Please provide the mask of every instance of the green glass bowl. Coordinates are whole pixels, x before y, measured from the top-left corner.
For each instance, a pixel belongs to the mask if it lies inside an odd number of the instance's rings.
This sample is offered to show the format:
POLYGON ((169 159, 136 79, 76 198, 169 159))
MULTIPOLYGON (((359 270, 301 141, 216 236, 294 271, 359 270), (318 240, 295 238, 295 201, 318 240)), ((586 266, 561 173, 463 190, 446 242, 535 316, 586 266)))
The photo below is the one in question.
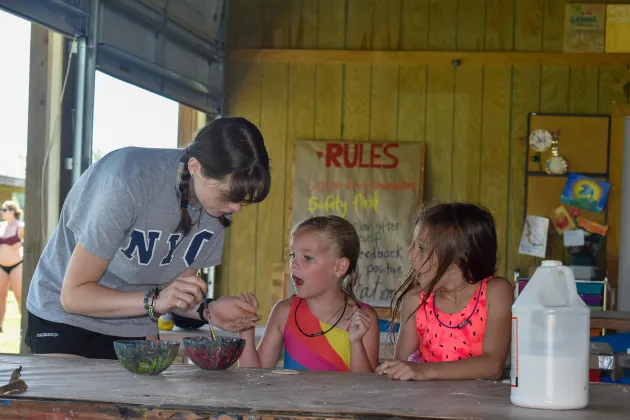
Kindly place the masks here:
POLYGON ((143 340, 119 340, 114 342, 114 347, 117 357, 120 362, 128 371, 138 374, 149 374, 156 375, 167 369, 173 362, 178 353, 180 343, 175 341, 143 340))

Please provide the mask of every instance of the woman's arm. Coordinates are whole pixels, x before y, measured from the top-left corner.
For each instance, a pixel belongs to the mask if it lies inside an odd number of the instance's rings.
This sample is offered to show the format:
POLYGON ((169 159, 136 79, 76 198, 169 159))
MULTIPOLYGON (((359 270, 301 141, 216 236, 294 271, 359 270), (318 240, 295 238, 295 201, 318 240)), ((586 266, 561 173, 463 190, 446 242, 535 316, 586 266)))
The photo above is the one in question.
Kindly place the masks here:
MULTIPOLYGON (((70 191, 60 222, 73 233, 76 245, 70 258, 63 281, 61 293, 61 304, 67 312, 96 317, 124 317, 145 315, 145 310, 143 301, 146 291, 134 292, 124 292, 104 287, 98 283, 114 256, 119 252, 128 232, 134 225, 140 205, 137 200, 151 200, 132 193, 127 182, 121 179, 106 166, 102 166, 97 163, 89 169, 78 187, 70 191)), ((178 306, 185 310, 192 308, 202 299, 206 289, 206 284, 194 276, 175 280, 161 291, 154 304, 155 312, 165 313, 178 306)))
POLYGON ((260 342, 257 349, 255 343, 255 330, 253 329, 241 333, 240 337, 246 340, 246 346, 242 355, 239 360, 239 367, 264 368, 268 369, 276 367, 283 347, 283 336, 284 328, 286 324, 290 309, 290 304, 288 299, 277 303, 272 310, 260 342))
POLYGON ((362 310, 361 318, 367 320, 368 328, 364 336, 358 341, 351 341, 351 362, 350 371, 354 373, 373 373, 378 365, 379 348, 380 340, 380 332, 377 313, 372 307, 367 307, 362 310))
MULTIPOLYGON (((146 292, 124 292, 104 287, 98 283, 110 262, 91 253, 80 245, 77 245, 71 257, 61 291, 61 304, 67 312, 101 318, 111 317, 116 318, 135 316, 140 316, 146 314, 143 301, 146 292)), ((207 289, 206 284, 196 276, 188 276, 177 279, 161 291, 154 305, 155 312, 165 313, 178 306, 185 310, 195 307, 203 298, 207 289)))
MULTIPOLYGON (((419 293, 411 292, 404 296, 400 313, 400 329, 396 343, 394 359, 406 361, 412 353, 418 350, 419 346, 418 332, 416 326, 416 313, 420 300, 419 293)), ((391 321, 396 323, 396 320, 391 321)))

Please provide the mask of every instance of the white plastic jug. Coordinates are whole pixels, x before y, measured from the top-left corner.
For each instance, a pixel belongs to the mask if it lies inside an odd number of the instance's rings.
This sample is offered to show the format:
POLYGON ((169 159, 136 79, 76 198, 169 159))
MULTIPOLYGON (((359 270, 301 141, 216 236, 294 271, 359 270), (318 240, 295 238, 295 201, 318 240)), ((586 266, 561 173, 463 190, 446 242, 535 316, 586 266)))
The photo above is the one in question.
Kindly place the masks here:
POLYGON ((515 405, 529 408, 552 409, 579 409, 588 406, 589 388, 590 310, 579 296, 572 270, 558 261, 543 261, 518 297, 512 307, 511 402, 515 405))

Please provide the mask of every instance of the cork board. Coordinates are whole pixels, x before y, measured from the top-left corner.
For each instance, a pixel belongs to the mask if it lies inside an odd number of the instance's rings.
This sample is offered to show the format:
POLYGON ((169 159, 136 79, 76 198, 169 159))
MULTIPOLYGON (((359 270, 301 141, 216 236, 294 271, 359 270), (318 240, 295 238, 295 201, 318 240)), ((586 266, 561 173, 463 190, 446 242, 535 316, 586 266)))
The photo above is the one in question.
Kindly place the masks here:
MULTIPOLYGON (((526 214, 531 215, 545 217, 549 218, 553 210, 562 205, 570 211, 573 207, 560 202, 560 196, 568 177, 560 176, 542 176, 530 175, 527 179, 527 201, 526 214)), ((593 221, 604 224, 606 221, 606 211, 599 213, 594 213, 580 209, 581 215, 586 218, 593 221)), ((595 179, 607 182, 607 177, 592 177, 595 179)))
MULTIPOLYGON (((559 155, 564 157, 568 163, 569 171, 587 174, 608 174, 608 168, 610 125, 610 116, 606 115, 546 115, 531 113, 529 121, 529 134, 537 129, 544 129, 551 132, 559 131, 558 149, 559 155)), ((541 153, 540 161, 542 168, 531 160, 536 153, 532 148, 528 148, 528 171, 544 173, 544 164, 551 155, 551 149, 541 153)))

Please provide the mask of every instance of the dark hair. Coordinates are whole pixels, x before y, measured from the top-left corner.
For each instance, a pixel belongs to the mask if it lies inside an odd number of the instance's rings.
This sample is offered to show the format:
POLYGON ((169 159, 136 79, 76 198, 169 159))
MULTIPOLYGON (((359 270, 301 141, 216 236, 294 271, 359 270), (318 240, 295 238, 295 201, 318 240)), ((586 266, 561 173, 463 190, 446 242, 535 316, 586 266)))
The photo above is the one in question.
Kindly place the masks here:
MULTIPOLYGON (((431 261, 437 261, 437 271, 435 276, 423 289, 423 297, 416 311, 423 306, 437 284, 451 266, 456 265, 461 271, 466 282, 473 284, 477 283, 488 277, 495 276, 497 260, 497 238, 493 216, 489 211, 471 203, 448 203, 428 207, 414 216, 412 248, 416 246, 420 232, 426 235, 427 246, 425 264, 431 264, 431 261)), ((399 315, 404 296, 418 286, 418 273, 411 267, 393 297, 391 310, 392 320, 389 326, 392 330, 399 315)), ((408 320, 401 320, 401 324, 408 320)))
POLYGON ((349 296, 359 307, 361 303, 357 298, 354 292, 354 289, 358 281, 358 262, 360 254, 360 239, 356 230, 350 222, 343 218, 333 215, 315 216, 298 223, 293 229, 290 236, 291 243, 298 234, 306 232, 314 232, 322 235, 327 239, 333 242, 335 246, 335 254, 337 258, 347 258, 349 261, 349 266, 342 279, 341 288, 348 298, 349 296))
MULTIPOLYGON (((186 235, 191 229, 192 222, 188 210, 190 173, 188 166, 189 159, 194 157, 201 163, 203 176, 219 181, 229 181, 230 189, 224 200, 234 203, 250 204, 262 202, 269 193, 271 185, 270 162, 261 133, 256 126, 246 119, 241 117, 221 117, 214 120, 203 127, 196 133, 192 142, 186 148, 181 160, 184 164, 179 185, 181 215, 177 231, 182 230, 186 235)), ((229 227, 230 220, 223 215, 218 218, 224 227, 229 227)))
POLYGON ((12 211, 13 211, 15 219, 19 220, 22 214, 22 211, 19 205, 16 201, 5 201, 2 206, 7 208, 12 211))

